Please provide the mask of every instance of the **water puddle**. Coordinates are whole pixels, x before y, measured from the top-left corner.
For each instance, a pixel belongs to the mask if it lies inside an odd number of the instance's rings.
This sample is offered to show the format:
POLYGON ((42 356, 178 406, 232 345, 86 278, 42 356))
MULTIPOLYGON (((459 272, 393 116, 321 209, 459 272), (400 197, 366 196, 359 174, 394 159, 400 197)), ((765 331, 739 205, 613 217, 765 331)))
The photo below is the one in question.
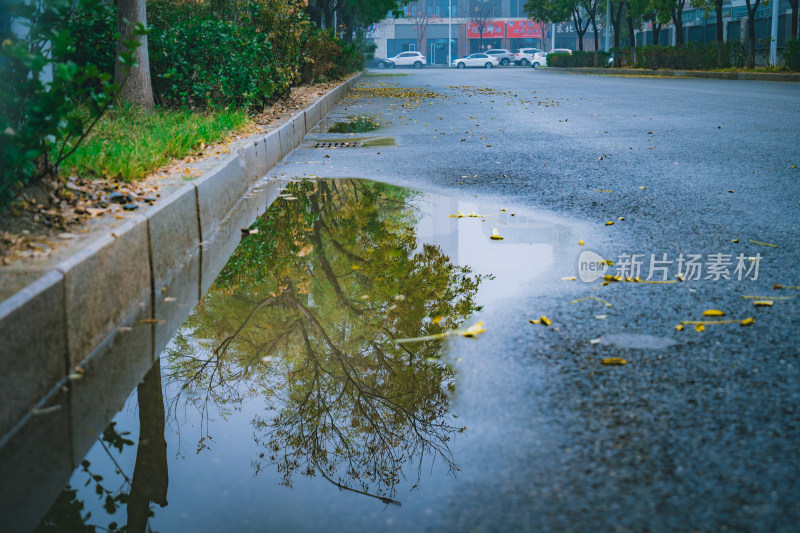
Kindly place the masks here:
MULTIPOLYGON (((484 339, 451 338, 400 344, 397 339, 439 334, 495 317, 490 309, 522 292, 535 280, 554 269, 561 229, 525 214, 364 180, 320 180, 293 182, 247 233, 211 289, 174 337, 165 352, 81 464, 37 531, 60 531, 92 524, 109 531, 187 531, 342 530, 408 529, 409 525, 436 524, 463 470, 481 453, 461 418, 458 406, 482 401, 485 391, 463 388, 461 372, 475 374, 478 367, 461 369, 456 362, 484 339)), ((492 370, 479 370, 485 383, 492 370)))

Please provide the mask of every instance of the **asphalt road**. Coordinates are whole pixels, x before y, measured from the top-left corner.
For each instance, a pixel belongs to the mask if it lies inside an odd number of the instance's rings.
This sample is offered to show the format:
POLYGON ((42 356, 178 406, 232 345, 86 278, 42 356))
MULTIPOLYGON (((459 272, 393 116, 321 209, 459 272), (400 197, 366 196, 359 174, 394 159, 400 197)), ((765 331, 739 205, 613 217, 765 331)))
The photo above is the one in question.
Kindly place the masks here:
POLYGON ((363 177, 480 201, 529 209, 570 226, 570 246, 550 276, 491 310, 493 327, 478 341, 463 348, 460 388, 471 391, 457 407, 477 427, 461 480, 425 528, 474 531, 796 531, 800 517, 800 290, 772 290, 773 285, 800 286, 800 85, 741 81, 607 77, 547 73, 530 69, 426 70, 365 78, 363 91, 334 110, 335 117, 368 114, 384 124, 368 136, 390 136, 398 146, 327 150, 311 149, 308 141, 341 139, 318 131, 279 168, 288 176, 363 177), (642 254, 644 279, 652 253, 672 261, 668 279, 675 279, 679 254, 698 254, 703 267, 700 279, 671 284, 562 282, 561 277, 578 275, 578 256, 586 248, 616 262, 607 272, 614 275, 626 254, 642 254), (722 309, 730 319, 755 318, 751 326, 712 324, 700 333, 691 325, 675 330, 682 320, 701 320, 705 309, 722 309), (715 254, 721 254, 731 280, 707 278, 715 254), (740 281, 735 270, 739 253, 747 270, 760 253, 757 280, 753 270, 740 281), (796 297, 758 308, 746 296, 796 297), (541 315, 553 318, 553 327, 532 326, 527 319, 541 315), (602 366, 605 357, 624 357, 626 366, 602 366), (609 308, 594 299, 571 305, 570 301, 592 295, 614 304, 609 308), (419 88, 435 93, 422 98, 419 88))

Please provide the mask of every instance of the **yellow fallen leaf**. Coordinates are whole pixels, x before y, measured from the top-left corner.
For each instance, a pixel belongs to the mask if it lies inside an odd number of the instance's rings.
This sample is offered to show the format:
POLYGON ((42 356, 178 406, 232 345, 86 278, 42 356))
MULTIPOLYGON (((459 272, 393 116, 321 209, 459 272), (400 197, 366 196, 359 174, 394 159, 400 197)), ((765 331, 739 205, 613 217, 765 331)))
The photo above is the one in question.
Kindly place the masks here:
POLYGON ((531 319, 528 321, 532 324, 536 324, 537 325, 541 323, 541 321, 536 319, 531 319))
POLYGON ((773 306, 774 301, 770 300, 756 300, 752 302, 755 307, 769 307, 773 306))
POLYGON ((583 240, 579 240, 578 243, 580 245, 584 245, 584 241, 583 240))
POLYGON ((738 243, 739 241, 739 239, 732 239, 732 243, 738 243))
POLYGON ((740 323, 741 326, 748 326, 754 323, 754 318, 750 317, 749 318, 742 320, 740 323))
POLYGON ((432 319, 433 324, 437 324, 443 320, 443 318, 440 314, 432 319))
POLYGON ((780 246, 773 244, 768 243, 752 240, 752 239, 748 241, 754 244, 756 244, 765 246, 778 248, 780 246))
POLYGON ((623 221, 625 220, 625 217, 618 217, 618 220, 623 221))
POLYGON ((571 276, 567 277, 562 277, 561 280, 568 281, 575 281, 576 279, 576 277, 574 276, 571 276))
POLYGON ((481 321, 472 326, 461 332, 460 331, 461 336, 472 338, 486 331, 483 327, 483 322, 481 321))
POLYGON ((782 297, 776 296, 759 296, 743 295, 740 297, 744 299, 761 300, 787 300, 794 299, 796 296, 786 296, 782 297))
POLYGON ((702 316, 707 317, 714 317, 725 316, 725 312, 720 310, 714 309, 709 309, 705 311, 704 311, 702 316))
POLYGON ((614 192, 612 190, 594 189, 595 192, 599 192, 610 193, 614 192))
POLYGON ((675 326, 675 329, 678 331, 682 331, 684 330, 684 326, 683 324, 679 324, 675 326))
POLYGON ((499 232, 497 228, 493 228, 492 233, 490 237, 490 239, 495 240, 503 240, 503 237, 499 235, 499 232))
POLYGON ((361 268, 361 266, 359 265, 353 265, 351 266, 352 270, 360 270, 361 268))
POLYGON ((595 338, 597 339, 592 339, 589 341, 591 345, 592 344, 597 344, 601 342, 601 339, 599 338, 595 338))
POLYGON ((601 360, 601 365, 612 366, 622 366, 628 363, 625 359, 617 357, 608 357, 610 358, 605 358, 601 360))
POLYGON ((701 332, 705 330, 705 324, 696 324, 695 326, 695 330, 699 332, 701 332))
POLYGON ((643 190, 647 188, 646 186, 639 186, 639 189, 643 190))
POLYGON ((612 221, 608 221, 604 224, 608 226, 615 224, 614 223, 613 221, 612 221))
POLYGON ((541 316, 540 319, 542 324, 546 326, 550 326, 552 323, 552 321, 548 318, 545 316, 541 316))

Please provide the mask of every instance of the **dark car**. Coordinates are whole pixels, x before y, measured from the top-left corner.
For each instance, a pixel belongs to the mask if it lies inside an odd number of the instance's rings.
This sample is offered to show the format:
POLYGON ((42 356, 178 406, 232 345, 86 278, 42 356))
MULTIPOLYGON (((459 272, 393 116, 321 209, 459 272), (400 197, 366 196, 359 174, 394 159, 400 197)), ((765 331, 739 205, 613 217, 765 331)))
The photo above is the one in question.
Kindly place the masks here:
POLYGON ((385 69, 391 69, 395 68, 395 63, 388 59, 374 58, 366 62, 366 66, 370 68, 385 69))

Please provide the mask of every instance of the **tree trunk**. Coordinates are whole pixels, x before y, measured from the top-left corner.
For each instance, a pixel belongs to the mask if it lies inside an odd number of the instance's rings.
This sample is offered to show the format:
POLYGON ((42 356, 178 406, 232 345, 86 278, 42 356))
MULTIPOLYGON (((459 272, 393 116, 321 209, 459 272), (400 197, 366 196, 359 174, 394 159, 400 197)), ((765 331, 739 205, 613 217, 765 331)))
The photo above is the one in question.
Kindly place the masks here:
POLYGON ((724 43, 723 20, 723 13, 722 8, 724 0, 715 0, 716 28, 717 61, 717 66, 722 68, 723 62, 723 49, 724 43))
POLYGON ((752 70, 755 66, 755 45, 756 41, 755 32, 755 21, 754 16, 748 16, 748 47, 747 68, 752 70))
MULTIPOLYGON (((611 19, 612 25, 614 32, 614 48, 620 48, 621 18, 622 10, 624 6, 625 2, 620 0, 616 7, 616 16, 612 7, 611 19)), ((618 60, 615 60, 615 66, 619 66, 618 64, 618 60)))
POLYGON ((635 31, 633 22, 633 18, 631 14, 631 8, 630 3, 626 0, 626 20, 631 40, 631 55, 629 61, 632 68, 636 63, 636 45, 637 47, 635 31))
POLYGON ((789 38, 800 39, 800 33, 798 33, 798 0, 789 0, 791 8, 791 29, 789 38))
POLYGON ((658 46, 659 42, 659 36, 661 24, 656 24, 654 20, 652 25, 653 31, 653 44, 654 46, 658 46))
POLYGON ((119 35, 117 42, 117 55, 126 51, 123 42, 134 39, 142 44, 134 51, 137 63, 126 75, 117 61, 115 68, 115 81, 123 86, 118 97, 121 102, 128 103, 148 109, 154 108, 154 103, 149 64, 149 57, 147 41, 147 36, 134 36, 130 33, 137 23, 141 23, 146 26, 146 0, 118 0, 118 17, 117 28, 119 35))
POLYGON ((675 27, 676 35, 676 47, 682 47, 684 43, 683 40, 683 32, 682 11, 674 10, 672 16, 675 27))
POLYGON ((167 506, 168 472, 165 435, 165 413, 162 389, 160 363, 156 362, 137 389, 139 409, 140 434, 130 492, 127 504, 127 531, 131 533, 142 533, 146 532, 151 502, 157 503, 162 507, 167 506))

